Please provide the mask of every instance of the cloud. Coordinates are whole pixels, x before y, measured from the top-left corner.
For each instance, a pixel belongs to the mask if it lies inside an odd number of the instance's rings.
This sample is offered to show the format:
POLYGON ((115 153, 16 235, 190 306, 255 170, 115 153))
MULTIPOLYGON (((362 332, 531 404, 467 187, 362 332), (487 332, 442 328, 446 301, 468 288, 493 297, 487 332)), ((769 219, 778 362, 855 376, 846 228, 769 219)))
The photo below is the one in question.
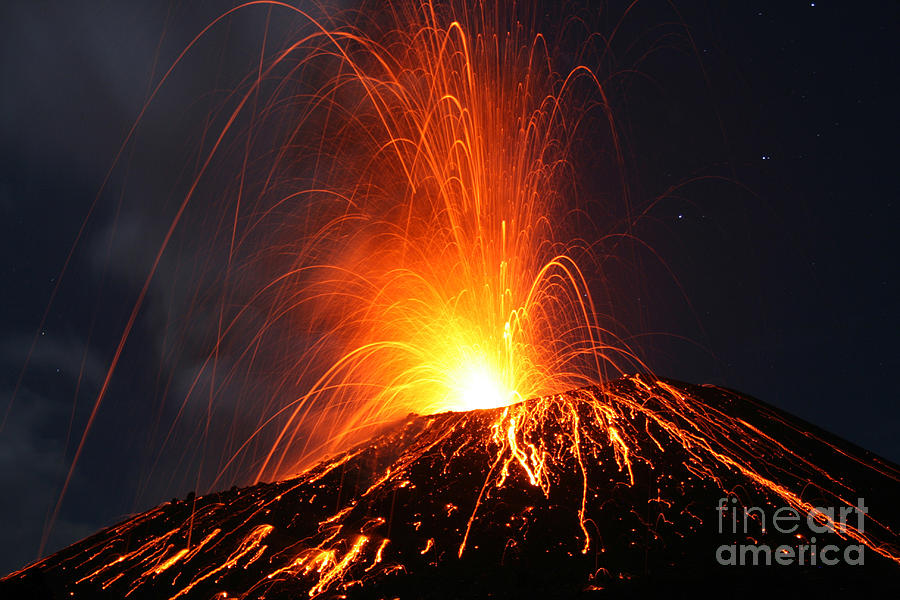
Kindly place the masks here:
MULTIPOLYGON (((4 515, 4 524, 0 546, 0 572, 5 573, 19 568, 36 559, 45 523, 59 495, 59 487, 65 472, 63 447, 65 439, 58 434, 59 425, 68 421, 68 410, 64 403, 51 400, 28 389, 23 389, 0 437, 0 486, 5 491, 0 496, 0 514, 4 515)), ((87 517, 82 520, 67 517, 55 530, 50 543, 50 550, 62 548, 105 524, 87 517)), ((10 389, 3 389, 3 396, 8 398, 10 389)))

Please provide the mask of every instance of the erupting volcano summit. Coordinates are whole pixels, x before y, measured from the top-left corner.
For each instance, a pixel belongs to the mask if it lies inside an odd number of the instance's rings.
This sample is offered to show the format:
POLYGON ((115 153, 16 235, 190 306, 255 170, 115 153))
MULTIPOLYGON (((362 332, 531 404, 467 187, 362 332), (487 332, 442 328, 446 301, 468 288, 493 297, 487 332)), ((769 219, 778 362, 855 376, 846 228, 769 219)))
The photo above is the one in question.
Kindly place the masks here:
POLYGON ((815 592, 900 587, 896 508, 900 495, 900 468, 762 403, 725 389, 632 375, 609 384, 493 409, 408 417, 369 442, 327 460, 292 479, 167 503, 124 521, 2 580, 3 597, 180 598, 377 598, 560 597, 639 594, 652 591, 697 595, 700 581, 729 596, 763 585, 815 592))

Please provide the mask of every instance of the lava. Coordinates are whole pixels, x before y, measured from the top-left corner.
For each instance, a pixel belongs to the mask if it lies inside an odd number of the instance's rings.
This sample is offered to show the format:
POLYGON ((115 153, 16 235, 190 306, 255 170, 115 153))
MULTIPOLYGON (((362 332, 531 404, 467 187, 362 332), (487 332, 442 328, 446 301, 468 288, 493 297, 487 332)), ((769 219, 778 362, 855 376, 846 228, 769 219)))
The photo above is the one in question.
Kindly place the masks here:
POLYGON ((896 579, 900 561, 894 503, 900 498, 900 469, 751 398, 713 386, 694 386, 636 375, 594 388, 529 400, 505 407, 410 418, 374 440, 324 462, 293 479, 166 504, 113 527, 2 580, 8 592, 41 590, 94 597, 167 598, 394 597, 434 590, 433 597, 482 597, 486 594, 515 597, 516 590, 563 596, 639 581, 658 581, 665 587, 684 583, 684 568, 697 576, 772 581, 772 571, 715 571, 712 554, 717 545, 736 540, 810 547, 809 534, 787 535, 758 524, 745 536, 716 531, 722 500, 732 496, 744 506, 779 507, 854 506, 863 493, 869 506, 864 522, 850 522, 818 537, 843 545, 861 543, 867 552, 865 567, 832 568, 823 585, 833 585, 835 576, 874 581, 896 579), (823 466, 842 474, 834 478, 823 466))

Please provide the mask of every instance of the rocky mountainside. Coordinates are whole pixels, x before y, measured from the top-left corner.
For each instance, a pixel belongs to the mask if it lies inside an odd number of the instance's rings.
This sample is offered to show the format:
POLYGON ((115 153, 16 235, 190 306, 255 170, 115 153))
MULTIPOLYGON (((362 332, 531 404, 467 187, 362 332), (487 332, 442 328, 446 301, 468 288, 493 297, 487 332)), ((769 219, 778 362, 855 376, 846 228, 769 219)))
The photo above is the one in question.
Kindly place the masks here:
POLYGON ((0 595, 5 598, 332 598, 491 598, 641 596, 645 594, 738 596, 775 588, 796 593, 900 589, 900 517, 900 468, 757 400, 720 388, 635 376, 591 388, 490 410, 410 417, 368 443, 328 460, 289 480, 172 501, 109 528, 1 580, 0 595))

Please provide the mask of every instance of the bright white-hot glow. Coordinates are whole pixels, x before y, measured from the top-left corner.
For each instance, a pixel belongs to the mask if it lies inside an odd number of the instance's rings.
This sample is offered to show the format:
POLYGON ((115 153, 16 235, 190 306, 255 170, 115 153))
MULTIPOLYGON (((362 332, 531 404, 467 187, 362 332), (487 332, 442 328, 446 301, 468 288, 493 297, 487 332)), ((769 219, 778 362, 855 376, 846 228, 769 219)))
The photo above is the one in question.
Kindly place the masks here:
POLYGON ((458 386, 454 391, 454 396, 448 399, 449 403, 448 410, 455 411, 463 411, 503 407, 521 400, 521 398, 517 393, 504 383, 502 374, 483 363, 473 363, 462 369, 457 380, 458 386))

